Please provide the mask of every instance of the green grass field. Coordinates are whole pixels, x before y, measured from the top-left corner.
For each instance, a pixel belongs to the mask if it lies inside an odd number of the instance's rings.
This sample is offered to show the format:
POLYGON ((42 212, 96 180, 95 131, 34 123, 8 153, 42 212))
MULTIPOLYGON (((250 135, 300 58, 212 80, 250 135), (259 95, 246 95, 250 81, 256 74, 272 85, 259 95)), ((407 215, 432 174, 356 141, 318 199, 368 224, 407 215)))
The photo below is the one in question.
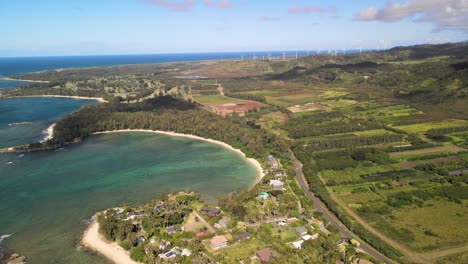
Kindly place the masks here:
POLYGON ((235 98, 231 98, 220 95, 196 95, 192 97, 197 101, 204 105, 214 105, 218 104, 235 103, 244 103, 249 101, 235 98))
POLYGON ((392 164, 390 165, 385 165, 363 166, 359 166, 355 168, 349 168, 342 170, 321 170, 320 174, 326 183, 332 181, 339 184, 348 182, 361 180, 360 175, 380 172, 384 172, 396 170, 400 169, 400 166, 397 164, 392 164))
POLYGON ((442 121, 425 123, 409 125, 401 126, 397 126, 396 128, 404 131, 408 133, 417 134, 421 135, 428 131, 429 130, 435 128, 440 128, 459 127, 468 126, 468 121, 459 119, 450 119, 442 121))
MULTIPOLYGON (((468 215, 468 206, 446 201, 442 199, 428 201, 423 207, 418 207, 406 208, 394 210, 391 217, 385 217, 385 221, 391 226, 396 229, 403 229, 410 230, 415 241, 405 243, 416 251, 427 251, 435 249, 441 249, 455 246, 468 241, 468 230, 466 227, 466 223, 468 215)), ((392 237, 391 233, 387 234, 392 237)), ((398 239, 397 236, 392 238, 398 239)))
POLYGON ((216 252, 216 254, 223 254, 226 258, 225 260, 230 263, 234 262, 238 262, 243 259, 249 258, 255 255, 255 252, 265 247, 265 243, 257 239, 253 239, 245 240, 235 244, 223 249, 216 252))

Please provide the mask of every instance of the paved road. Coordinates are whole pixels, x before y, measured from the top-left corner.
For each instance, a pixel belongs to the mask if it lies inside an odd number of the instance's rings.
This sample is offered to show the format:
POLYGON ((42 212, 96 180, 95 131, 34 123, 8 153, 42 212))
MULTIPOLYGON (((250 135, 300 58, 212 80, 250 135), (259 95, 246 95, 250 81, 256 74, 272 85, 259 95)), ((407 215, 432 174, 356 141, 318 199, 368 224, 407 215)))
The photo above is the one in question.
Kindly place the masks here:
POLYGON ((296 173, 296 179, 298 183, 307 197, 312 200, 317 210, 321 212, 327 221, 338 229, 345 238, 351 239, 351 238, 359 241, 361 244, 359 248, 366 253, 379 260, 384 262, 391 263, 395 263, 391 260, 366 243, 356 235, 352 232, 328 209, 326 205, 309 190, 309 187, 305 180, 305 178, 302 169, 302 163, 297 159, 292 151, 290 151, 291 158, 294 165, 294 169, 296 173))

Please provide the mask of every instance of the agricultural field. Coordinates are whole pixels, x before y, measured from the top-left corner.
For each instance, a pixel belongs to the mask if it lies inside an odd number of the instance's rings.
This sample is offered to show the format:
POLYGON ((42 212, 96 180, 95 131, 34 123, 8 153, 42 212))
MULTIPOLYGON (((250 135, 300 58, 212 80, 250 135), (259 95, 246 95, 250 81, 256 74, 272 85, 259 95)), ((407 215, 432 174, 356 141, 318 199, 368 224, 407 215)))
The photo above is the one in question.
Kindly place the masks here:
POLYGON ((406 133, 422 135, 431 129, 446 128, 452 128, 463 127, 468 126, 468 121, 466 120, 454 119, 447 119, 449 120, 434 122, 417 124, 401 126, 397 126, 396 128, 406 132, 406 133))
POLYGON ((209 105, 228 104, 246 103, 250 101, 240 99, 227 97, 217 94, 215 95, 195 95, 194 94, 193 99, 200 103, 204 105, 209 105))

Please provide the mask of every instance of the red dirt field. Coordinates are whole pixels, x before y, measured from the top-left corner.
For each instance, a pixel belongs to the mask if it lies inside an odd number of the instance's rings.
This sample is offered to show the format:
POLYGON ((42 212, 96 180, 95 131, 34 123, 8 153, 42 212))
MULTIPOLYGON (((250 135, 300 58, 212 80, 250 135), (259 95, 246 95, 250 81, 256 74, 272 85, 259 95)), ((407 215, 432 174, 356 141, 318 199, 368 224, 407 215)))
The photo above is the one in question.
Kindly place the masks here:
POLYGON ((248 110, 252 110, 259 111, 262 107, 263 109, 263 104, 262 104, 258 102, 252 102, 254 101, 251 102, 235 104, 223 104, 213 105, 209 107, 215 112, 224 116, 229 114, 236 113, 244 113, 250 111, 248 110))

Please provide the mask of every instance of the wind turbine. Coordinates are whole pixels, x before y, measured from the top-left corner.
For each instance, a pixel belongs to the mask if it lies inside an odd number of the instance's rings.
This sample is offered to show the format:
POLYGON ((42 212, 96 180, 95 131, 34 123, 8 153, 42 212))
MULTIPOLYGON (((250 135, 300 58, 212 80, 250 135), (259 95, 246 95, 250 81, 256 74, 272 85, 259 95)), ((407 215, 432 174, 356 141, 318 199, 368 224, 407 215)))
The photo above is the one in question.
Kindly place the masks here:
POLYGON ((295 58, 298 59, 298 52, 296 52, 296 54, 295 58))
POLYGON ((286 57, 286 53, 283 52, 282 54, 283 56, 283 62, 286 58, 285 55, 286 57))
POLYGON ((341 49, 343 50, 343 55, 346 55, 346 48, 341 49))
POLYGON ((256 55, 256 54, 255 52, 253 58, 256 63, 257 58, 256 55))
POLYGON ((269 51, 268 53, 268 61, 272 60, 271 59, 271 55, 269 51))

